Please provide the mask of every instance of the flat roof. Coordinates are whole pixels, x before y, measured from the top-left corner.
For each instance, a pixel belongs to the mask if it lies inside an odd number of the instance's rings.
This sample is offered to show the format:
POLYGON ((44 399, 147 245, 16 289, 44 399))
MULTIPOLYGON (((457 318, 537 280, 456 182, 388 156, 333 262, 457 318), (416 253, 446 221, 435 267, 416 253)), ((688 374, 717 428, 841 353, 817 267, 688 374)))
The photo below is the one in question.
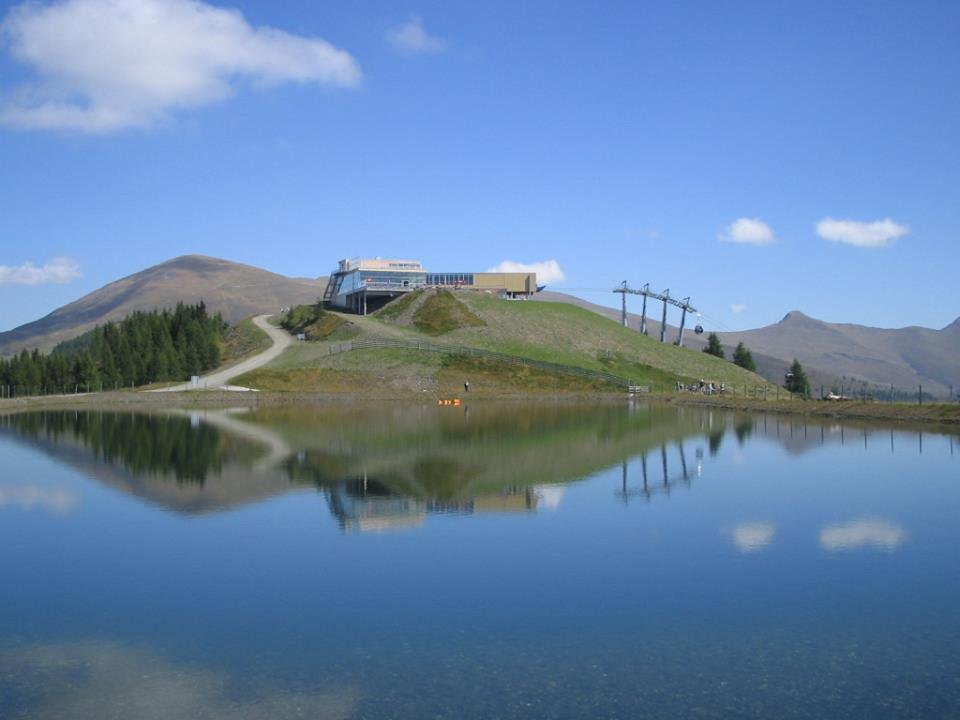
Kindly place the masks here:
POLYGON ((364 258, 354 258, 340 261, 341 271, 347 272, 358 269, 363 270, 401 270, 423 272, 425 271, 420 260, 404 259, 364 258))

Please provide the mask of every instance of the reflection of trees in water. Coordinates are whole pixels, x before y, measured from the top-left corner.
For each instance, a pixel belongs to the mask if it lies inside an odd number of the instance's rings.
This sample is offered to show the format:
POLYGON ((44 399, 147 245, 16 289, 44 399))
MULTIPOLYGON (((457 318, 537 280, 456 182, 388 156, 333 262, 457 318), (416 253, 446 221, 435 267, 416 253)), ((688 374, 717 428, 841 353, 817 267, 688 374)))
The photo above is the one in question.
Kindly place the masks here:
POLYGON ((181 483, 203 483, 208 473, 221 471, 224 462, 234 449, 233 444, 216 428, 184 417, 131 413, 54 411, 8 415, 0 419, 0 425, 27 437, 56 443, 71 439, 81 442, 98 460, 124 468, 135 475, 171 476, 181 483))
POLYGON ((725 434, 725 429, 721 428, 721 429, 716 430, 708 435, 708 440, 709 454, 714 457, 719 451, 721 445, 725 434))
POLYGON ((742 447, 752 434, 754 427, 754 421, 749 418, 745 418, 736 422, 734 426, 734 431, 737 438, 738 444, 742 447))

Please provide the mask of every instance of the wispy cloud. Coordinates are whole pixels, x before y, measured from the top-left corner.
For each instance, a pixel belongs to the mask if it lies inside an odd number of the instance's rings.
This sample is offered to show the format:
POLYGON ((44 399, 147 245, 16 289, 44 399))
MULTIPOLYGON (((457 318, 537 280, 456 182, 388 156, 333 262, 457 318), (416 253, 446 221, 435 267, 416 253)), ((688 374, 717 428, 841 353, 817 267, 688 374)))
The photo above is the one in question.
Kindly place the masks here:
POLYGON ((828 217, 819 221, 816 226, 816 232, 822 239, 854 246, 872 248, 888 246, 897 239, 908 234, 910 230, 909 226, 899 224, 889 218, 871 222, 863 222, 848 219, 838 220, 828 217))
POLYGON ((733 314, 739 314, 747 310, 748 306, 744 303, 735 303, 730 305, 730 309, 733 314))
POLYGON ((18 266, 12 266, 0 265, 0 285, 26 285, 59 284, 67 283, 82 276, 79 266, 76 261, 66 257, 56 257, 40 267, 29 261, 18 266))
POLYGON ((531 263, 520 263, 508 260, 506 260, 493 267, 488 269, 487 272, 497 273, 530 272, 536 273, 538 283, 551 283, 560 282, 566 279, 565 274, 556 260, 549 260, 531 263))
POLYGON ((907 532, 899 525, 883 519, 865 518, 842 523, 825 526, 819 533, 819 543, 823 549, 831 552, 856 549, 866 547, 891 551, 902 545, 907 539, 907 532))
POLYGON ((266 85, 293 82, 345 87, 357 86, 363 76, 352 55, 317 37, 299 37, 271 27, 251 27, 239 11, 194 0, 62 0, 47 5, 28 1, 12 8, 0 25, 0 37, 13 59, 33 69, 35 82, 12 89, 0 107, 0 123, 24 129, 66 129, 84 132, 104 132, 130 127, 146 127, 165 117, 170 110, 205 105, 231 97, 240 78, 266 85))
POLYGON ((752 522, 750 523, 742 523, 734 527, 731 536, 732 542, 739 551, 745 553, 751 553, 763 550, 771 543, 775 534, 775 524, 768 522, 752 522))
POLYGON ((62 515, 71 512, 78 503, 78 498, 71 490, 61 487, 49 487, 33 484, 12 484, 10 485, 0 485, 0 508, 11 506, 26 510, 40 508, 52 514, 62 515))
POLYGON ((397 51, 403 54, 410 55, 438 54, 443 52, 448 48, 446 39, 430 35, 423 26, 422 20, 418 17, 413 17, 409 20, 388 30, 386 37, 389 44, 397 51))
POLYGON ((754 245, 769 245, 777 240, 771 227, 759 218, 752 218, 742 217, 731 223, 718 237, 720 241, 754 245))
POLYGON ((208 718, 227 720, 309 717, 315 720, 334 720, 356 716, 361 696, 356 687, 342 683, 335 687, 314 686, 299 690, 281 682, 264 679, 252 687, 247 679, 197 662, 184 663, 144 645, 123 644, 96 637, 57 644, 16 644, 5 642, 0 648, 0 673, 4 680, 5 697, 16 705, 29 699, 33 717, 60 717, 84 720, 104 718, 104 699, 108 697, 111 707, 126 708, 127 717, 208 718), (36 689, 42 682, 56 688, 69 687, 69 692, 37 693, 36 689))

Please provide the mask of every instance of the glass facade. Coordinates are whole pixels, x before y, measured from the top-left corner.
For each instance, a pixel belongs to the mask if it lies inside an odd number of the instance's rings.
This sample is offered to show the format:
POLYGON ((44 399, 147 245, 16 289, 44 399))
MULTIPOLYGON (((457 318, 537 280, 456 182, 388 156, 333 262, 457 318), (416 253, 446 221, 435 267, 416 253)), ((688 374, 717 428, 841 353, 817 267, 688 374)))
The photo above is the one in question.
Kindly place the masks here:
POLYGON ((426 276, 426 284, 429 286, 470 286, 474 285, 474 273, 428 273, 426 276))
POLYGON ((399 291, 423 287, 426 283, 426 272, 395 272, 379 270, 366 270, 358 269, 345 274, 338 295, 349 294, 363 289, 383 291, 395 290, 399 291))

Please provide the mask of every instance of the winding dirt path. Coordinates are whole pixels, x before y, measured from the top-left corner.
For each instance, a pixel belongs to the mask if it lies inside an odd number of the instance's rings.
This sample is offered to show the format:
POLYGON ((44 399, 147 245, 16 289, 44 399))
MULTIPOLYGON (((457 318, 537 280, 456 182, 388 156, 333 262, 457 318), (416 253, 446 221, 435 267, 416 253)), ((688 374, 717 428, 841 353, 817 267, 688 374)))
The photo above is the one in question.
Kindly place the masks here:
POLYGON ((272 325, 268 321, 269 315, 261 315, 253 318, 253 323, 266 332, 274 344, 270 348, 233 366, 201 377, 197 386, 185 383, 149 391, 150 392, 180 392, 199 389, 218 390, 249 390, 229 385, 230 379, 264 366, 280 355, 293 341, 292 337, 285 331, 272 325))

